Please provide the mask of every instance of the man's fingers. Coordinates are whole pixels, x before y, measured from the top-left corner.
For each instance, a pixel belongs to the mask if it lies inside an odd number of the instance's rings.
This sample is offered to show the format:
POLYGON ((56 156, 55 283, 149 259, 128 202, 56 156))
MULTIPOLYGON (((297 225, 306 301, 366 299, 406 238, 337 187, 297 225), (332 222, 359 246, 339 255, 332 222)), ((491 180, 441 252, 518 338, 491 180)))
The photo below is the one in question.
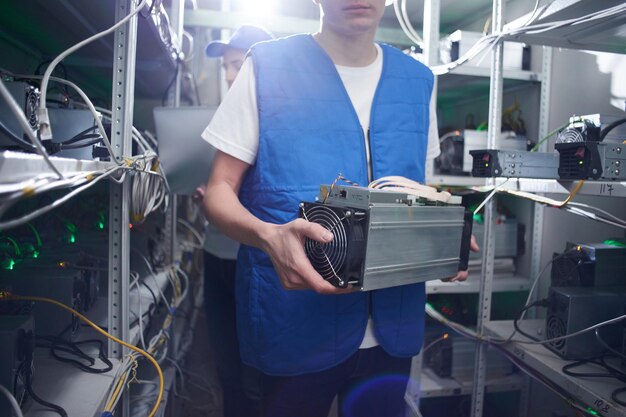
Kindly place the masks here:
POLYGON ((333 240, 333 234, 328 230, 319 224, 302 220, 304 221, 298 223, 298 227, 301 234, 309 238, 322 243, 327 243, 333 240))

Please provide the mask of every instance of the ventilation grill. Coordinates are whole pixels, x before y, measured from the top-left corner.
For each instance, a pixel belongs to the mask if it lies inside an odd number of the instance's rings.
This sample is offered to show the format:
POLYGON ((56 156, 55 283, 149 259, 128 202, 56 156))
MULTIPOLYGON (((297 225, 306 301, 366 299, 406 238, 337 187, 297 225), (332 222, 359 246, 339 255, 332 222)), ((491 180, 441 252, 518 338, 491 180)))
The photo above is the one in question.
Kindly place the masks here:
POLYGON ((561 179, 585 179, 589 176, 587 171, 590 161, 590 152, 583 146, 578 146, 580 147, 562 148, 558 149, 560 155, 558 172, 561 179))
POLYGON ((340 286, 345 286, 346 284, 340 275, 346 265, 346 261, 348 254, 348 239, 346 227, 346 222, 348 210, 343 210, 322 205, 312 205, 302 209, 305 219, 311 222, 319 224, 333 233, 334 239, 328 243, 321 243, 308 238, 305 240, 305 251, 311 263, 318 273, 326 280, 335 282, 340 286))
POLYGON ((472 167, 472 175, 476 177, 491 177, 499 174, 499 170, 494 167, 492 160, 492 156, 489 152, 485 152, 480 154, 475 151, 470 151, 473 158, 472 167))
MULTIPOLYGON (((551 339, 567 335, 566 334, 566 325, 563 320, 553 315, 548 318, 546 326, 546 338, 551 339)), ((563 339, 547 343, 554 349, 560 352, 563 352, 567 339, 563 339)))
POLYGON ((37 89, 31 86, 26 92, 25 109, 25 114, 27 119, 30 126, 33 130, 37 130, 39 126, 37 112, 39 105, 39 93, 37 89))
POLYGON ((575 286, 580 285, 581 279, 579 272, 579 267, 581 264, 581 260, 565 256, 566 257, 559 257, 554 259, 552 269, 553 267, 552 276, 552 285, 561 287, 570 286, 575 286))
POLYGON ((571 128, 566 128, 558 133, 556 140, 556 143, 571 143, 584 142, 585 138, 582 133, 579 129, 571 128))

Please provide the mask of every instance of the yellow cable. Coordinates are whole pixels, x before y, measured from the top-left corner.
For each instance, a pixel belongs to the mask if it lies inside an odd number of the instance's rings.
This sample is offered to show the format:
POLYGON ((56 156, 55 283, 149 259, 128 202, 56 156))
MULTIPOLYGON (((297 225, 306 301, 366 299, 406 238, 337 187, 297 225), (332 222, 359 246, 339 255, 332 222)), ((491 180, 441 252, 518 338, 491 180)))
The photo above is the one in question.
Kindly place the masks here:
POLYGON ((581 180, 574 188, 569 195, 562 203, 557 206, 561 208, 568 204, 574 197, 579 191, 584 183, 584 180, 581 180))
POLYGON ((104 411, 108 412, 112 411, 112 406, 115 402, 116 399, 121 391, 122 387, 124 386, 124 382, 125 376, 127 372, 126 372, 121 375, 121 376, 111 398, 107 404, 106 405, 104 411))
POLYGON ((37 301, 49 303, 57 306, 65 310, 70 312, 78 317, 97 331, 104 336, 146 357, 154 366, 159 376, 159 392, 155 404, 147 417, 153 417, 156 413, 161 403, 164 390, 164 379, 162 371, 158 363, 150 354, 139 348, 121 340, 105 331, 82 314, 64 304, 52 299, 44 297, 26 296, 21 296, 5 293, 4 297, 0 296, 0 299, 5 298, 8 300, 27 301, 37 301))

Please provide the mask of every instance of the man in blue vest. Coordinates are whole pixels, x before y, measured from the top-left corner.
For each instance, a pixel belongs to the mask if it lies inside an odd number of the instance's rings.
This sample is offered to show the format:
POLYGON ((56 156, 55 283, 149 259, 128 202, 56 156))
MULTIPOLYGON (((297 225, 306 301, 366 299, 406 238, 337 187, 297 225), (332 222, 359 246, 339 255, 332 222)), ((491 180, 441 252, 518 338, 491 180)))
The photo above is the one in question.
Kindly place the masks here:
POLYGON ((405 391, 410 371, 410 358, 418 353, 423 341, 425 290, 422 283, 364 293, 335 288, 318 274, 307 259, 302 245, 306 237, 322 242, 330 242, 334 235, 321 226, 296 218, 299 201, 313 201, 321 184, 331 182, 340 171, 345 177, 362 185, 385 175, 399 175, 424 182, 425 160, 439 154, 434 106, 432 99, 433 76, 428 68, 394 48, 373 43, 376 29, 383 14, 385 0, 313 0, 321 10, 321 30, 313 35, 297 35, 255 45, 203 137, 218 150, 204 201, 206 217, 226 234, 242 243, 238 256, 236 284, 237 322, 243 362, 263 371, 263 417, 326 417, 333 399, 339 395, 341 416, 390 417, 403 415, 405 391))

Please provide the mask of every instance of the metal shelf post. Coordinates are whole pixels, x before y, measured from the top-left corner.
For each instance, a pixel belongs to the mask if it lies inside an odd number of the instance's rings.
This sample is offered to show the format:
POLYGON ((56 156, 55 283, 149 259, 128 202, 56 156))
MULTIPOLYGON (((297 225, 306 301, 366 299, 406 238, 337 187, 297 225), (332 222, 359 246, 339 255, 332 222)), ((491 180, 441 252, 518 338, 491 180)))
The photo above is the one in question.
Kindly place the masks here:
MULTIPOLYGON (((479 305, 477 323, 477 330, 479 334, 483 334, 485 325, 489 322, 490 318, 492 289, 494 269, 494 259, 495 249, 494 245, 495 235, 493 227, 495 219, 495 198, 492 198, 485 206, 485 214, 484 219, 485 225, 482 264, 479 305)), ((503 75, 503 42, 499 42, 492 53, 492 61, 490 78, 489 118, 487 147, 491 149, 496 148, 496 141, 500 133, 501 127, 503 75)), ((486 344, 479 344, 475 359, 474 391, 472 396, 471 413, 472 417, 482 417, 483 411, 487 363, 487 348, 486 344)), ((499 33, 503 28, 504 0, 494 0, 492 15, 492 25, 494 33, 499 33)), ((495 185, 495 178, 488 179, 488 184, 495 185)))

